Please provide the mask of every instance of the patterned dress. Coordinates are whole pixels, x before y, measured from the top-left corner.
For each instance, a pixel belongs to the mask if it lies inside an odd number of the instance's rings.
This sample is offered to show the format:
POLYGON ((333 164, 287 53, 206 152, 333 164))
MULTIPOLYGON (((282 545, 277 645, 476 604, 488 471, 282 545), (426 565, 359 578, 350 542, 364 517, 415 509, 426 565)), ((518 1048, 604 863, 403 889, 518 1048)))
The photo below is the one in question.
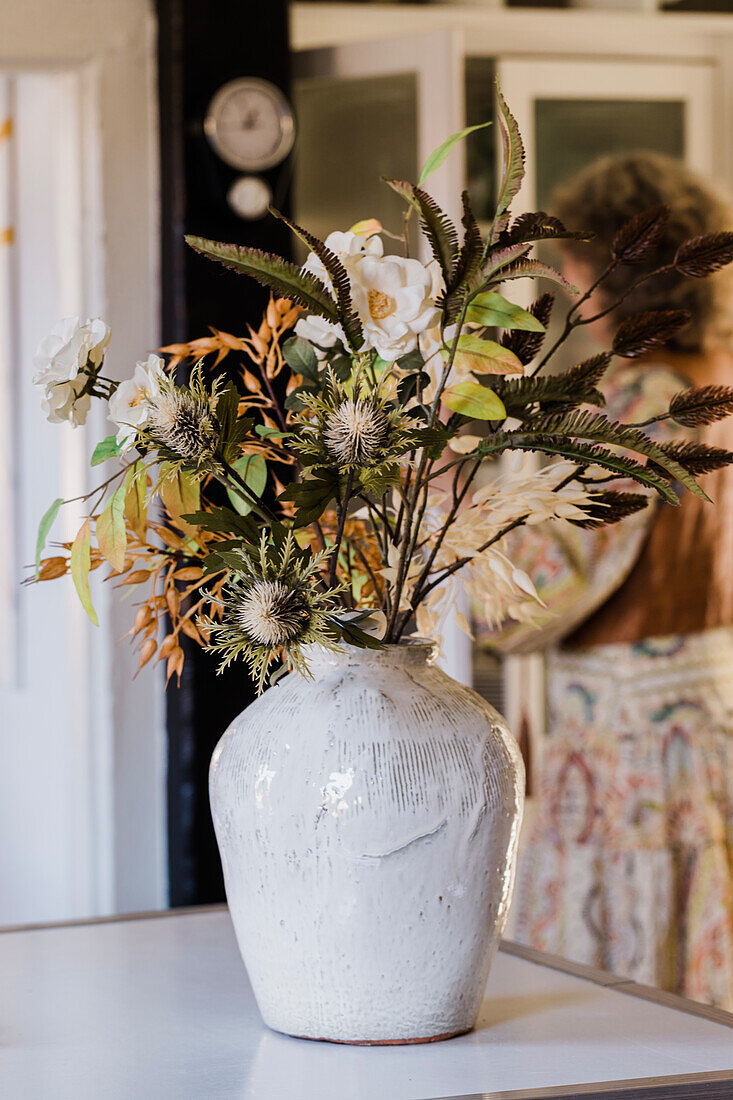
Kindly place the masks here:
POLYGON ((733 1009, 733 629, 721 628, 700 633, 596 647, 578 653, 557 651, 548 657, 548 736, 539 777, 538 809, 524 843, 516 898, 515 937, 535 947, 723 1007, 733 1009))
MULTIPOLYGON (((655 518, 649 510, 602 532, 528 533, 509 554, 531 573, 550 611, 538 641, 525 631, 508 630, 499 647, 508 652, 549 648, 547 663, 548 720, 537 777, 537 795, 522 840, 511 935, 531 946, 733 1010, 733 628, 723 625, 694 633, 561 649, 557 644, 615 592, 634 567, 655 518)), ((617 373, 606 396, 612 415, 632 423, 662 410, 681 387, 679 376, 664 368, 648 367, 617 373)))

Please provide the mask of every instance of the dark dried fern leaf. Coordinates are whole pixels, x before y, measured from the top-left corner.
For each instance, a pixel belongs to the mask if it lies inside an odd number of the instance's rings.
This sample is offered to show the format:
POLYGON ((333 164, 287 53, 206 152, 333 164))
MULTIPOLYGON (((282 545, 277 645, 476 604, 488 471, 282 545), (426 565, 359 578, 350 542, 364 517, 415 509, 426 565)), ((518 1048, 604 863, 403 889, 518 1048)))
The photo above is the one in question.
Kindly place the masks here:
POLYGON ((590 504, 586 509, 586 520, 570 520, 574 525, 588 529, 596 528, 616 523, 646 508, 650 502, 648 497, 642 494, 623 492, 612 490, 603 490, 590 495, 590 504))
MULTIPOLYGON (((514 353, 523 365, 527 365, 534 359, 541 349, 547 332, 534 332, 519 330, 511 330, 505 332, 501 342, 503 346, 514 353)), ((529 312, 547 329, 555 299, 553 293, 547 292, 536 299, 529 308, 529 312)))
POLYGON ((635 215, 623 225, 614 238, 611 250, 612 257, 618 262, 628 265, 638 264, 647 258, 658 245, 664 233, 670 212, 666 205, 659 205, 635 215))
POLYGON ((663 451, 695 476, 700 476, 724 467, 733 464, 733 452, 717 447, 695 442, 661 444, 663 451))
POLYGON ((492 387, 503 402, 509 415, 522 416, 522 412, 527 406, 539 403, 545 413, 554 413, 587 404, 602 406, 605 402, 602 394, 596 388, 610 361, 610 355, 603 353, 582 362, 565 372, 555 375, 538 375, 515 378, 493 379, 492 387))
POLYGON ((612 345, 614 354, 626 358, 636 358, 654 347, 665 344, 682 328, 689 323, 690 315, 687 311, 670 309, 648 311, 632 315, 623 322, 617 331, 612 345))
POLYGON ((316 236, 289 219, 271 206, 270 211, 274 217, 284 222, 290 229, 321 261, 331 280, 339 311, 341 324, 350 347, 354 350, 360 350, 364 340, 361 322, 352 302, 350 279, 344 266, 336 255, 316 236))
POLYGON ((533 423, 532 429, 544 435, 573 438, 589 442, 621 447, 655 462, 672 477, 701 499, 708 500, 707 496, 687 470, 664 452, 658 444, 638 428, 610 420, 604 414, 593 411, 578 411, 554 416, 533 423))
POLYGON ((232 270, 248 275, 284 297, 289 298, 310 311, 334 323, 338 323, 339 315, 336 302, 322 282, 309 273, 301 270, 298 266, 275 255, 257 249, 214 241, 194 236, 185 236, 186 243, 196 251, 232 270))
POLYGON ((701 278, 712 274, 733 261, 733 232, 721 231, 691 238, 678 248, 674 261, 674 266, 679 273, 694 278, 701 278))
POLYGON ((720 385, 707 385, 686 390, 674 396, 670 402, 669 411, 672 418, 679 424, 690 427, 704 426, 724 418, 733 413, 733 388, 720 385))
POLYGON ((569 231, 559 219, 543 211, 520 214, 510 226, 500 235, 498 243, 503 248, 514 244, 556 239, 591 240, 592 234, 569 231))
POLYGON ((463 282, 470 280, 477 271, 481 262, 483 246, 480 230, 471 206, 468 192, 464 190, 462 194, 462 205, 463 209, 462 224, 464 231, 464 240, 459 252, 454 271, 452 289, 458 289, 463 282))
POLYGON ((569 438, 547 436, 523 429, 510 433, 499 433, 481 441, 477 449, 479 455, 500 454, 510 450, 537 452, 573 460, 583 466, 600 466, 614 477, 631 478, 641 484, 653 489, 670 504, 679 504, 678 497, 668 480, 649 465, 644 465, 629 457, 610 450, 597 444, 584 442, 569 438))

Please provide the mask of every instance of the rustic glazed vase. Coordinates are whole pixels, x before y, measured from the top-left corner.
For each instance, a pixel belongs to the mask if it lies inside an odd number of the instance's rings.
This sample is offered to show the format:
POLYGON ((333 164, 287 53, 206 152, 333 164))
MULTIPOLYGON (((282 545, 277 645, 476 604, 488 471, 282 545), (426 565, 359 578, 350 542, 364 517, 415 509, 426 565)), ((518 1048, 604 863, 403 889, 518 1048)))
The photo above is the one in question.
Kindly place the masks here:
POLYGON ((435 663, 435 646, 419 641, 370 652, 346 646, 340 654, 314 649, 309 659, 313 680, 293 672, 267 691, 232 723, 214 751, 210 781, 211 802, 234 928, 262 1017, 271 1028, 296 1036, 350 1043, 411 1043, 446 1038, 473 1028, 510 901, 524 790, 523 766, 515 741, 499 714, 476 693, 452 680, 435 663))

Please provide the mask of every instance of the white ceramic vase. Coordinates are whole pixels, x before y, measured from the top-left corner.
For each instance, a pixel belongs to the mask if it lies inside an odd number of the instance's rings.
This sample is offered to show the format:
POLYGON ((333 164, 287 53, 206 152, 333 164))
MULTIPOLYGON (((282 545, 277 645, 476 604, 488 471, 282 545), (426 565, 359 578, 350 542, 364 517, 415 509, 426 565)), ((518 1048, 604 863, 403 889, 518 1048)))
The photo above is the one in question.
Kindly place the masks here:
POLYGON ((445 1038, 472 1029, 510 902, 524 791, 524 771, 517 744, 499 714, 476 693, 452 680, 435 663, 431 643, 413 642, 376 651, 312 652, 312 681, 293 672, 247 707, 222 737, 212 758, 210 786, 212 808, 234 927, 262 1017, 272 1029, 297 1036, 351 1043, 410 1043, 445 1038))

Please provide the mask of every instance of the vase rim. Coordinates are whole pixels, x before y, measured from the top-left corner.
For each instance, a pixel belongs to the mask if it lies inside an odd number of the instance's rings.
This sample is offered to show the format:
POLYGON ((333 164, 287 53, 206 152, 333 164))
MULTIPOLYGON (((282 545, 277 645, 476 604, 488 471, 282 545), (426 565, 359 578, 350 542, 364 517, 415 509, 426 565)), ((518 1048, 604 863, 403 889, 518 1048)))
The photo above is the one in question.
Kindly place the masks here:
POLYGON ((320 669, 365 666, 370 665, 400 667, 416 667, 432 664, 438 655, 439 648, 436 642, 427 638, 413 636, 396 643, 385 643, 382 649, 367 649, 342 642, 338 642, 338 649, 331 649, 318 645, 304 647, 304 656, 310 669, 320 669))

